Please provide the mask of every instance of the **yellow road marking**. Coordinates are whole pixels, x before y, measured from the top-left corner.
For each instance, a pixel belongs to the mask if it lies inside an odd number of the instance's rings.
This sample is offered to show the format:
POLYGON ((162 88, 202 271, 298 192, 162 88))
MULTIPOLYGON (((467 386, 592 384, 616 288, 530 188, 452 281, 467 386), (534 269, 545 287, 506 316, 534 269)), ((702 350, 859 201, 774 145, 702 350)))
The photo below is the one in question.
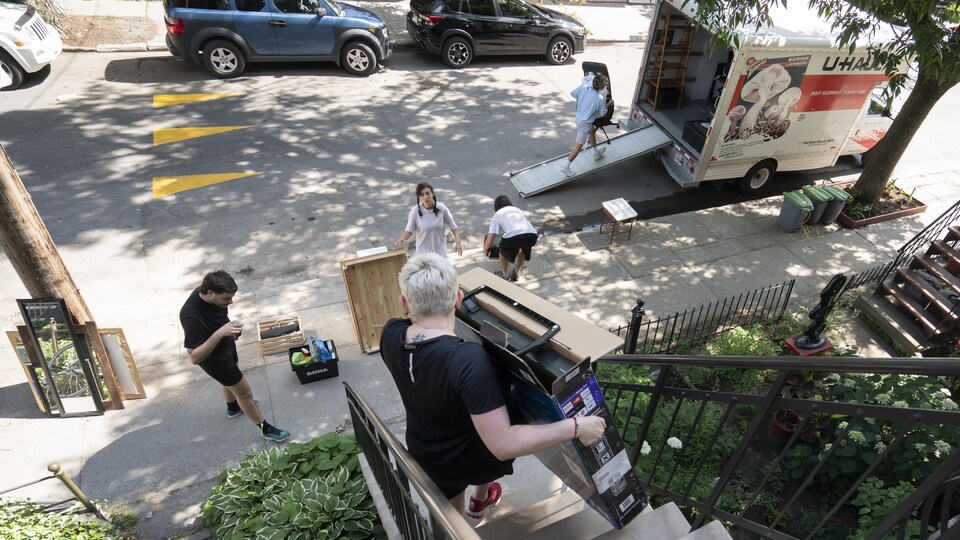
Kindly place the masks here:
POLYGON ((165 128, 153 130, 153 145, 156 146, 196 138, 208 136, 231 131, 245 129, 251 126, 216 126, 214 127, 169 128, 165 128))
POLYGON ((245 172, 241 173, 228 173, 170 176, 153 177, 153 197, 158 198, 184 191, 215 184, 247 177, 254 175, 261 174, 260 172, 245 172))
POLYGON ((228 97, 241 96, 244 94, 237 94, 223 93, 221 94, 162 94, 154 95, 153 106, 156 108, 173 105, 197 101, 202 101, 218 99, 228 97))

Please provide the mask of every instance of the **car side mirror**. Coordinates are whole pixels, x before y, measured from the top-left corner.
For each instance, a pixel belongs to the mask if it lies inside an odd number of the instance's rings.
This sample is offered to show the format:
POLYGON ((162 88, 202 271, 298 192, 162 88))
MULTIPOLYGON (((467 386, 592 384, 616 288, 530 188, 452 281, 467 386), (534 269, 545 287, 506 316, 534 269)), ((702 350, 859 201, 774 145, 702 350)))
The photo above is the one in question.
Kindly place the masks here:
POLYGON ((321 6, 317 6, 315 10, 316 15, 321 18, 325 16, 327 13, 325 8, 321 6))

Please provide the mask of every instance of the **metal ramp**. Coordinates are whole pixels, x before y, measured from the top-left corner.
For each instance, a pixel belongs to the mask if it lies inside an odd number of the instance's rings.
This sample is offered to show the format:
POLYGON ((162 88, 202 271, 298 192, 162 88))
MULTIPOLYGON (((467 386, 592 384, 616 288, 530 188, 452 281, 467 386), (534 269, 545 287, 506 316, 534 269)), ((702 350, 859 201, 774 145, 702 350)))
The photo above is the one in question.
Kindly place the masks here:
POLYGON ((571 167, 575 174, 569 178, 559 170, 568 154, 564 154, 538 163, 517 171, 510 172, 511 181, 522 198, 548 190, 624 160, 653 151, 671 144, 672 140, 664 131, 652 124, 645 127, 611 138, 608 144, 600 143, 606 150, 602 158, 595 161, 590 150, 583 150, 571 167))

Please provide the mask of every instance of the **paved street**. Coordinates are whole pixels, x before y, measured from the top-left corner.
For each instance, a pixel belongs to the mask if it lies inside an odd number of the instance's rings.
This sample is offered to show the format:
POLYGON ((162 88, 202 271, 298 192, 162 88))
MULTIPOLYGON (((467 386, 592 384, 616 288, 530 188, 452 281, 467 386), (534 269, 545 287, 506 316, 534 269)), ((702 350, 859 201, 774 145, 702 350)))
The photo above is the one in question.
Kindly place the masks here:
MULTIPOLYGON (((177 530, 191 523, 216 474, 244 452, 265 448, 247 419, 225 421, 217 388, 184 359, 176 311, 206 270, 223 266, 237 275, 241 288, 233 314, 252 328, 257 320, 294 310, 304 320, 307 334, 336 338, 343 359, 340 379, 300 387, 282 355, 259 355, 252 332, 245 332, 239 348, 249 379, 267 416, 302 440, 336 428, 346 418, 341 381, 349 381, 387 419, 401 415, 400 403, 378 356, 359 351, 337 263, 360 249, 389 243, 400 234, 416 181, 430 180, 461 223, 467 248, 478 249, 497 194, 516 195, 504 173, 565 152, 571 140, 573 104, 568 91, 580 80, 579 61, 605 61, 613 72, 614 94, 625 105, 632 94, 640 48, 625 44, 592 47, 572 65, 550 66, 538 59, 480 59, 466 71, 449 71, 432 56, 409 51, 396 54, 385 71, 366 80, 349 77, 332 64, 255 67, 242 79, 216 82, 194 64, 174 60, 166 53, 64 54, 46 80, 0 99, 0 135, 100 327, 123 327, 147 385, 148 400, 127 402, 127 410, 95 418, 49 420, 36 410, 8 343, 0 346, 0 422, 5 478, 12 484, 40 477, 49 461, 61 461, 91 496, 131 504, 140 512, 154 511, 152 532, 177 530), (186 175, 256 174, 154 198, 155 179, 186 175), (154 145, 155 130, 234 126, 224 133, 154 145), (236 95, 155 107, 156 96, 186 93, 236 95)), ((957 166, 950 133, 960 100, 957 90, 947 95, 922 128, 899 169, 901 184, 932 207, 926 214, 855 232, 829 225, 810 238, 776 228, 776 198, 643 221, 629 243, 620 239, 609 249, 596 234, 554 234, 543 240, 523 286, 607 328, 621 324, 636 296, 648 297, 651 313, 663 315, 795 276, 800 299, 810 300, 834 271, 857 271, 875 265, 957 199, 957 166)), ((600 202, 617 197, 652 205, 688 197, 718 206, 728 194, 705 189, 682 195, 653 158, 641 158, 519 203, 541 224, 599 221, 600 202)), ((21 322, 13 300, 27 296, 9 262, 0 261, 0 320, 6 330, 21 322)), ((788 176, 788 181, 846 177, 854 172, 844 165, 835 170, 788 176)), ((473 250, 455 262, 462 267, 493 267, 473 250)))

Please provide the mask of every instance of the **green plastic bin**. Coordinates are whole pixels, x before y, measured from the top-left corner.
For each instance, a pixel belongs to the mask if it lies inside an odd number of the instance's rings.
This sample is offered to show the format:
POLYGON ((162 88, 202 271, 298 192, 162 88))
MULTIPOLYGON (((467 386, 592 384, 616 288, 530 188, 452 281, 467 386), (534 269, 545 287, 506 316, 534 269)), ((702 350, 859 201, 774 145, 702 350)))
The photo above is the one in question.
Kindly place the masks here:
POLYGON ((822 187, 812 186, 804 186, 802 189, 803 193, 810 199, 813 204, 813 208, 809 219, 809 223, 814 224, 819 222, 826 208, 833 199, 833 196, 822 187))
POLYGON ((813 209, 813 204, 808 197, 799 191, 789 191, 784 193, 784 199, 782 205, 778 223, 781 228, 788 232, 792 232, 800 228, 809 218, 813 209))
POLYGON ((824 186, 822 189, 826 191, 832 196, 832 200, 828 204, 820 218, 820 223, 825 224, 830 224, 835 222, 844 206, 853 199, 852 195, 840 188, 833 186, 824 186))

